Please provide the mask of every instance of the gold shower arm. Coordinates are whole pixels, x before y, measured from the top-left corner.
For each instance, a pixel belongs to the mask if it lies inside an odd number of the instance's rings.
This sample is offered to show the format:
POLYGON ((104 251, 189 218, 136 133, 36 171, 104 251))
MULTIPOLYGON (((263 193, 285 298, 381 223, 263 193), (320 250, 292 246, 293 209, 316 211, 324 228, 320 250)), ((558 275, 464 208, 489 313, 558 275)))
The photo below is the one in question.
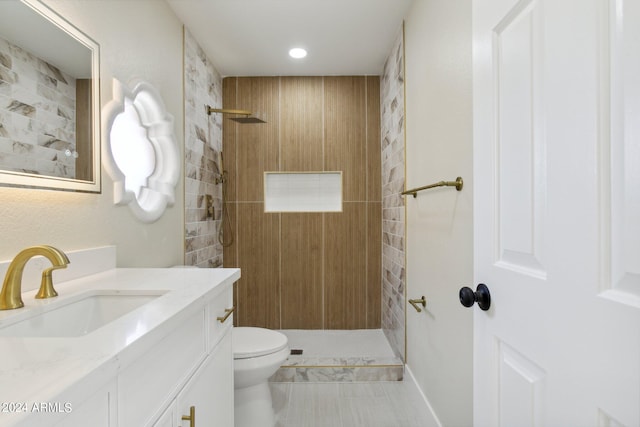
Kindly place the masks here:
POLYGON ((252 114, 252 112, 247 110, 225 109, 213 108, 209 106, 207 106, 207 114, 209 115, 213 113, 233 114, 246 115, 248 115, 247 116, 252 114))
POLYGON ((406 195, 411 194, 415 199, 417 196, 417 192, 428 189, 437 187, 446 186, 455 186, 457 191, 461 191, 463 187, 463 180, 461 177, 457 177, 455 181, 442 181, 422 187, 416 188, 402 192, 401 195, 406 195))
POLYGON ((251 111, 247 110, 234 109, 214 108, 208 105, 205 105, 205 108, 208 115, 215 113, 228 114, 244 116, 245 117, 233 117, 229 119, 238 123, 246 124, 249 123, 266 123, 266 121, 260 118, 253 116, 251 111))

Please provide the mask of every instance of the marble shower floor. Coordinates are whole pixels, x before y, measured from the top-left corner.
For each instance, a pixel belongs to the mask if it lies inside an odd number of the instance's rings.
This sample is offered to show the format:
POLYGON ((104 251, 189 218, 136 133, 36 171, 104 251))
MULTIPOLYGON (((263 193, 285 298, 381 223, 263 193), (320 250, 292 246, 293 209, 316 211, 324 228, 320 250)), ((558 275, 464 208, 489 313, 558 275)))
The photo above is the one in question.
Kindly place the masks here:
POLYGON ((304 349, 303 356, 308 357, 335 357, 339 358, 352 357, 370 357, 391 358, 396 357, 381 329, 366 329, 364 330, 279 330, 289 338, 289 345, 291 349, 304 349))
POLYGON ((289 345, 292 350, 303 350, 301 355, 290 355, 287 360, 270 381, 275 382, 343 382, 366 381, 402 381, 404 371, 402 361, 395 356, 386 338, 381 330, 281 330, 289 339, 289 345))

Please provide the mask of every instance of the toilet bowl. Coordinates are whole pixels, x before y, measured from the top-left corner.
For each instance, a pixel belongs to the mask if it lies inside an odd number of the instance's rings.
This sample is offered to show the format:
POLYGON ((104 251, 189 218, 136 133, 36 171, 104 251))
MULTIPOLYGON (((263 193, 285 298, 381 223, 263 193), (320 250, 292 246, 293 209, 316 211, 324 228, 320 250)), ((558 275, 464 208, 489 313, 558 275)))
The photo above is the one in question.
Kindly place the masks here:
POLYGON ((274 427, 275 419, 271 395, 268 384, 269 377, 274 374, 287 358, 290 352, 287 337, 282 333, 262 328, 250 327, 234 327, 233 331, 232 342, 234 358, 234 407, 235 427, 274 427))

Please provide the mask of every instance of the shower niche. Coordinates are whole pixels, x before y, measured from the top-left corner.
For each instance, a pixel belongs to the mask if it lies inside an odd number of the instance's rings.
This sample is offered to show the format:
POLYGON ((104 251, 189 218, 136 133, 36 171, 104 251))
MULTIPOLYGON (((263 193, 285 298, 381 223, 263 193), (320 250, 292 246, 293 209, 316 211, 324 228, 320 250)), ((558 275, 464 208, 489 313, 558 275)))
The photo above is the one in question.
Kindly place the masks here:
POLYGON ((264 179, 264 190, 265 212, 342 212, 342 172, 265 172, 264 179))

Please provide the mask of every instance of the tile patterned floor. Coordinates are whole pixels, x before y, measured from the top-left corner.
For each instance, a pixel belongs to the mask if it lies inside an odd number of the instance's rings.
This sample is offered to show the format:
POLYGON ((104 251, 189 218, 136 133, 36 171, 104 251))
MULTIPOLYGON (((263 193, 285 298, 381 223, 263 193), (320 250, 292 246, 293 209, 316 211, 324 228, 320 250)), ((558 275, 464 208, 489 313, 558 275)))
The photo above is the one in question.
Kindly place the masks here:
POLYGON ((277 420, 276 427, 436 427, 435 423, 429 422, 431 417, 425 404, 414 383, 407 379, 399 382, 351 383, 270 383, 277 420))

